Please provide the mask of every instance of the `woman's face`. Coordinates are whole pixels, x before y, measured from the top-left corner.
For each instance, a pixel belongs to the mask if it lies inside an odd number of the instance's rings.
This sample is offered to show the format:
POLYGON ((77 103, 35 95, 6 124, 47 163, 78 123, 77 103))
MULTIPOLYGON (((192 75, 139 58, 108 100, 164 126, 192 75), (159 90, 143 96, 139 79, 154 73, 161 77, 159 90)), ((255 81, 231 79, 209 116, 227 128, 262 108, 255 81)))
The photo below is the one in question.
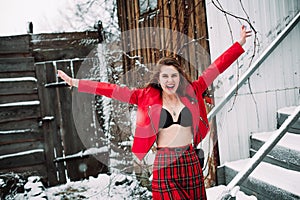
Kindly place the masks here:
POLYGON ((169 95, 175 94, 178 88, 180 81, 180 77, 179 73, 175 67, 171 65, 164 65, 162 66, 161 67, 159 77, 159 82, 162 88, 163 92, 164 92, 169 95))

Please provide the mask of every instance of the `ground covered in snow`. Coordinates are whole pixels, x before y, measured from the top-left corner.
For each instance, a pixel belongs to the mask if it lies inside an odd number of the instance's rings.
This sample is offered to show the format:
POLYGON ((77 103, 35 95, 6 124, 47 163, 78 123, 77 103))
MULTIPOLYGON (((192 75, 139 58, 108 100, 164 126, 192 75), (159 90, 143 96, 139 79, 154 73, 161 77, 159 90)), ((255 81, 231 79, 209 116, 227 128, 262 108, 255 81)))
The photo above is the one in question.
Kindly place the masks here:
MULTIPOLYGON (((62 185, 49 188, 45 188, 42 184, 39 177, 33 176, 28 178, 24 186, 25 193, 18 193, 16 192, 12 195, 7 196, 4 200, 41 200, 45 199, 52 200, 78 200, 82 199, 99 200, 120 200, 124 199, 137 200, 151 200, 152 198, 151 192, 145 187, 140 186, 139 182, 135 177, 135 175, 113 174, 109 175, 105 174, 99 174, 97 178, 91 177, 88 179, 80 181, 72 182, 62 185)), ((223 186, 219 186, 207 189, 208 200, 216 200, 220 198, 226 189, 226 187, 222 185, 223 186)), ((248 196, 241 192, 236 190, 235 195, 237 200, 256 200, 255 196, 248 196)), ((5 183, 0 181, 0 185, 5 183)))
POLYGON ((91 177, 88 179, 82 181, 70 182, 61 186, 57 186, 46 189, 42 187, 39 181, 35 181, 33 176, 25 185, 25 193, 15 195, 14 199, 18 200, 31 199, 29 200, 36 199, 61 200, 78 199, 104 200, 107 199, 112 200, 133 199, 137 199, 141 200, 145 199, 151 199, 151 192, 147 188, 140 186, 134 175, 113 174, 111 175, 103 174, 99 174, 97 178, 91 177))

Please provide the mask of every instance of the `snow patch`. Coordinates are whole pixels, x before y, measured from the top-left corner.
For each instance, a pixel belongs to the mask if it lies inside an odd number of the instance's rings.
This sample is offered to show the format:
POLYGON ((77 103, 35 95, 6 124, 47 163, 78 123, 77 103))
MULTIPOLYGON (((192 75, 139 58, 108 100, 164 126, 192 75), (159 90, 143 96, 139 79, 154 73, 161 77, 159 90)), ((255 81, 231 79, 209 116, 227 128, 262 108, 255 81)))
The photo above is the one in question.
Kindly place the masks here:
MULTIPOLYGON (((300 172, 290 170, 273 165, 268 163, 262 162, 255 168, 255 170, 251 173, 250 177, 255 179, 260 180, 265 183, 292 193, 296 195, 300 196, 300 192, 299 188, 300 182, 300 172)), ((245 160, 240 160, 232 162, 225 163, 226 166, 237 171, 240 171, 249 163, 250 159, 243 159, 245 160)))
POLYGON ((17 77, 15 78, 0 78, 0 83, 7 82, 17 82, 28 81, 37 82, 37 79, 33 77, 17 77))
POLYGON ((106 146, 104 146, 100 148, 90 148, 86 150, 81 151, 77 153, 69 155, 63 157, 59 157, 54 160, 56 161, 64 160, 66 159, 82 157, 90 155, 96 155, 96 154, 108 152, 108 147, 106 146))
POLYGON ((30 150, 16 153, 3 155, 0 156, 0 160, 13 157, 21 156, 31 154, 40 152, 44 152, 44 149, 33 149, 35 150, 30 150))
MULTIPOLYGON (((141 187, 138 182, 134 175, 114 174, 110 175, 104 174, 99 174, 97 178, 91 177, 82 181, 70 182, 63 185, 53 187, 45 189, 41 194, 45 194, 48 200, 74 199, 107 200, 112 200, 129 199, 134 200, 147 199, 151 199, 152 194, 145 187, 141 187)), ((33 182, 29 180, 30 184, 26 184, 27 190, 41 192, 41 185, 32 183, 33 182)), ((23 200, 27 194, 19 194, 15 196, 15 200, 23 200)))
POLYGON ((12 130, 4 131, 0 131, 0 136, 2 134, 3 135, 8 134, 23 133, 31 132, 33 130, 29 129, 25 129, 21 130, 12 130))
POLYGON ((297 106, 291 106, 289 107, 285 107, 278 110, 277 112, 279 115, 282 114, 286 114, 290 115, 295 111, 296 107, 297 106))
POLYGON ((54 118, 54 116, 45 116, 45 118, 44 116, 42 120, 49 121, 53 120, 54 118))
POLYGON ((8 103, 0 104, 0 107, 6 107, 21 106, 29 106, 36 105, 40 105, 40 101, 36 100, 37 101, 30 101, 18 102, 8 103))
MULTIPOLYGON (((281 139, 277 144, 278 145, 284 147, 288 149, 292 149, 300 152, 300 135, 298 134, 289 133, 287 132, 281 139)), ((256 133, 252 134, 252 138, 258 140, 266 142, 274 133, 275 132, 263 132, 259 133, 256 133)))

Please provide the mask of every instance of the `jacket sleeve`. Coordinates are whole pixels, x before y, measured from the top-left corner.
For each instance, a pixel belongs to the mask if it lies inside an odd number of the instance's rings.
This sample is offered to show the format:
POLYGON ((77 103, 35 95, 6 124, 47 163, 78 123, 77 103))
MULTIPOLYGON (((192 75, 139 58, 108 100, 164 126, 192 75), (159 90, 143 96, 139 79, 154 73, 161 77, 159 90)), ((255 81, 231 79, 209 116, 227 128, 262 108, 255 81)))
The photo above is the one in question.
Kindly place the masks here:
POLYGON ((102 82, 87 80, 79 80, 78 91, 81 92, 99 95, 101 95, 121 101, 127 103, 133 104, 137 104, 138 102, 138 97, 139 95, 142 91, 142 89, 130 89, 127 87, 119 86, 119 85, 102 82))
POLYGON ((197 80, 193 82, 193 86, 196 90, 202 94, 207 88, 215 80, 218 75, 222 73, 244 52, 244 50, 241 45, 237 42, 236 42, 220 56, 207 68, 197 80))

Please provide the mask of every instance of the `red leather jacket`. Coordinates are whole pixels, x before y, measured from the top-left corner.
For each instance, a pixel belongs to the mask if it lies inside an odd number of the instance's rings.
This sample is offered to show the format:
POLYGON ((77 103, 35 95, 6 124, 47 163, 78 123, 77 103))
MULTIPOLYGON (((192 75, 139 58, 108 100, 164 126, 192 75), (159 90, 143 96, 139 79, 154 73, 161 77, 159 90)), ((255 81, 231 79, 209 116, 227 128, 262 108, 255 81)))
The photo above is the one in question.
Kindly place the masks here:
MULTIPOLYGON (((123 102, 137 105, 136 127, 132 149, 132 152, 141 160, 143 159, 154 143, 158 134, 160 115, 162 104, 162 99, 159 90, 151 87, 139 89, 130 89, 127 87, 122 87, 115 84, 86 80, 79 80, 78 92, 83 92, 106 96, 107 97, 116 99, 123 102)), ((240 44, 236 42, 210 65, 197 80, 193 81, 186 89, 186 95, 179 97, 182 102, 192 113, 193 125, 192 129, 194 134, 194 144, 197 146, 206 135, 209 129, 206 110, 202 96, 202 94, 218 75, 227 69, 244 51, 240 44)))

